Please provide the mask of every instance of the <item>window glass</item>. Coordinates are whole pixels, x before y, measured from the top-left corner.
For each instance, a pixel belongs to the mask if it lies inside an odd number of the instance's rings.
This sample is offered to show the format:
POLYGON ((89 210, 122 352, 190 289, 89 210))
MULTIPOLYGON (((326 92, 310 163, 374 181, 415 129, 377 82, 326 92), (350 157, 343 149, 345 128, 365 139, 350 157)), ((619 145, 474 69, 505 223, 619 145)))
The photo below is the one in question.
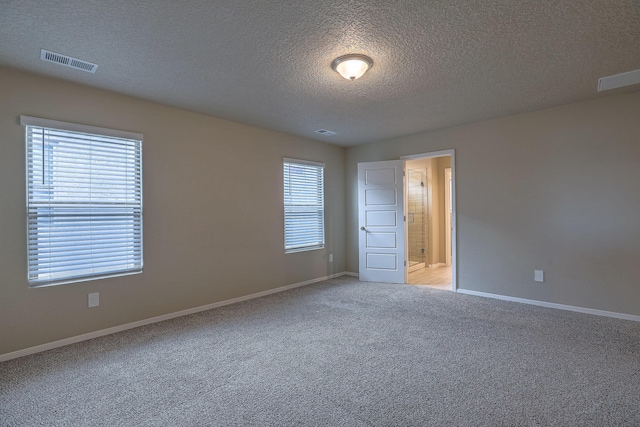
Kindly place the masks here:
POLYGON ((284 240, 285 252, 292 252, 324 248, 324 165, 319 163, 285 159, 284 164, 284 223, 285 233, 284 240))
POLYGON ((142 199, 141 140, 130 139, 31 125, 26 125, 27 182, 28 278, 30 286, 48 285, 115 275, 140 272, 143 264, 142 249, 142 199))

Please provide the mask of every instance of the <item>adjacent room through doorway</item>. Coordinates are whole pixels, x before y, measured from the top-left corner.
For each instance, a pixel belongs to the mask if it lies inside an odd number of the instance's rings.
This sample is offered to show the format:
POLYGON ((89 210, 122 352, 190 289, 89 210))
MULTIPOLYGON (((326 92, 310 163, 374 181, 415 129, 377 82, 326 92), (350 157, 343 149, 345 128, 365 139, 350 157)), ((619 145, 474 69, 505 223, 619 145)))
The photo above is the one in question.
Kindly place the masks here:
POLYGON ((451 243, 452 225, 451 156, 442 156, 410 160, 406 161, 406 207, 407 229, 407 283, 417 285, 424 285, 437 288, 452 290, 452 247, 451 243))

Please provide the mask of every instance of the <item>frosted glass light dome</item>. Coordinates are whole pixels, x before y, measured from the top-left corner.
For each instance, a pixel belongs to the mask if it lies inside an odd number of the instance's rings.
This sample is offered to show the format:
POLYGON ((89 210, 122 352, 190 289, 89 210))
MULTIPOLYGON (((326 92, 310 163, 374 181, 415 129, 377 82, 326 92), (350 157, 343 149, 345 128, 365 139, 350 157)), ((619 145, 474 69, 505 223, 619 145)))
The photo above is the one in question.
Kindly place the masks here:
POLYGON ((346 79, 352 81, 359 78, 374 65, 372 59, 367 56, 358 54, 349 54, 336 58, 332 63, 332 69, 333 69, 346 79))

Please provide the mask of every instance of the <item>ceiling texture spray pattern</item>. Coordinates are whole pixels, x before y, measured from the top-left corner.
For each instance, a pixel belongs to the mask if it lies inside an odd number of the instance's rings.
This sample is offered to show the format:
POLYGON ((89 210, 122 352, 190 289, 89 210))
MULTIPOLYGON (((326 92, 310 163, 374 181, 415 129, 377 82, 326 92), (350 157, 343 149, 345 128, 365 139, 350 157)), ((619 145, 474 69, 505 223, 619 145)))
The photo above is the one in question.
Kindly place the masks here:
POLYGON ((86 0, 0 0, 0 64, 103 88, 223 118, 347 146, 554 106, 624 91, 640 90, 639 85, 597 94, 597 78, 640 68, 640 0, 521 0, 517 1, 419 0, 259 0, 235 1, 195 0, 182 1, 166 0, 108 1, 86 0), (330 68, 335 57, 350 53, 369 55, 376 65, 359 80, 348 82, 330 68), (42 48, 100 65, 95 76, 38 60, 42 48), (313 132, 319 129, 329 129, 337 134, 327 137, 313 132))

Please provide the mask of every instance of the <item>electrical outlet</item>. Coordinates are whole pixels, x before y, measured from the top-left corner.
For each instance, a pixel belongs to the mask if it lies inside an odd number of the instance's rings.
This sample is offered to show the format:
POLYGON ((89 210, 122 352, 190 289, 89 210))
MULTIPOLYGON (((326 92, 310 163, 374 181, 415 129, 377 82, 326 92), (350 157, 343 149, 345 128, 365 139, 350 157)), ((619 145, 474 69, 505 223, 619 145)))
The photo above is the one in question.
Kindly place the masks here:
POLYGON ((534 280, 537 282, 544 282, 544 271, 542 270, 534 270, 534 280))
POLYGON ((330 263, 333 262, 333 254, 329 254, 329 255, 328 259, 330 263))
POLYGON ((88 307, 95 307, 99 306, 99 293, 97 292, 95 293, 89 293, 88 296, 88 307))

